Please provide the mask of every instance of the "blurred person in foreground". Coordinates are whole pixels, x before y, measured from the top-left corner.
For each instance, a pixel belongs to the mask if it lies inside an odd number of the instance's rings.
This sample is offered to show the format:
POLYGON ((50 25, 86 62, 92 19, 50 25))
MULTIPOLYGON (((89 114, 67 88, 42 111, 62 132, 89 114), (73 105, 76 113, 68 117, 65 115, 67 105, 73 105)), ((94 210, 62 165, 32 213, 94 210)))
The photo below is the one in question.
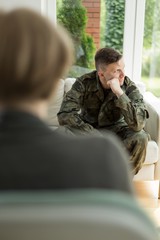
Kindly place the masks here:
POLYGON ((97 188, 112 189, 122 191, 131 194, 133 193, 129 168, 127 161, 127 153, 123 151, 117 138, 109 134, 106 138, 102 137, 78 137, 66 136, 52 130, 46 125, 45 120, 47 117, 47 109, 50 98, 54 95, 58 81, 65 73, 72 61, 72 43, 66 32, 58 27, 53 26, 46 18, 31 10, 27 9, 19 9, 8 12, 0 11, 0 110, 0 162, 1 166, 0 171, 0 190, 41 189, 57 189, 80 188, 97 188))
POLYGON ((131 81, 125 74, 124 68, 125 68, 123 57, 119 52, 112 48, 100 48, 95 55, 95 62, 96 70, 77 78, 76 82, 72 86, 71 90, 66 95, 63 100, 58 116, 60 125, 68 125, 68 127, 74 134, 89 135, 106 135, 108 130, 116 134, 122 141, 126 150, 128 150, 130 157, 130 161, 132 168, 133 174, 137 174, 141 168, 146 156, 146 150, 149 136, 150 135, 143 130, 148 117, 148 113, 144 103, 143 98, 134 82, 131 81))

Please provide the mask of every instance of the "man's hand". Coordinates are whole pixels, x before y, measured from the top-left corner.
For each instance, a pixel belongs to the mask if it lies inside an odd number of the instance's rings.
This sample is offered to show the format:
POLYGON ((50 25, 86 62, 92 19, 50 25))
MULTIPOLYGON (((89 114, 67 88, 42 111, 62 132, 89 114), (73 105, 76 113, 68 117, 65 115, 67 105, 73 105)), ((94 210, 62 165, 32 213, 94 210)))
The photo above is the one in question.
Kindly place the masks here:
POLYGON ((121 88, 120 83, 118 78, 114 78, 112 79, 107 81, 108 86, 109 86, 112 91, 118 98, 123 94, 123 90, 121 88))

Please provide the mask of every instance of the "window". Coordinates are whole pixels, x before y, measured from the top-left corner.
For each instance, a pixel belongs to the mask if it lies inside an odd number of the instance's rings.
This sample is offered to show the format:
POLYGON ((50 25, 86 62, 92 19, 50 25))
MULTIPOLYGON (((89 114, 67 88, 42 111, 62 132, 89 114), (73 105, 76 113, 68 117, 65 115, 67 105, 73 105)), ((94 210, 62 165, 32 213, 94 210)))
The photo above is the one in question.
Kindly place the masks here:
POLYGON ((142 79, 145 83, 149 91, 153 92, 156 96, 160 97, 160 45, 160 13, 159 15, 160 9, 160 1, 158 0, 146 0, 145 13, 144 37, 143 47, 142 64, 142 79))
POLYGON ((125 0, 57 0, 57 20, 64 25, 71 34, 72 38, 74 41, 76 56, 75 54, 76 60, 75 64, 72 68, 72 70, 69 74, 69 76, 77 77, 85 73, 90 71, 95 68, 94 63, 94 57, 96 50, 101 46, 113 47, 119 51, 123 52, 123 44, 124 22, 125 0))
MULTIPOLYGON (((95 38, 83 37, 83 43, 79 44, 79 41, 76 48, 78 60, 73 68, 70 76, 79 76, 86 72, 87 72, 94 68, 94 53, 98 47, 110 46, 122 51, 123 53, 126 66, 126 75, 130 77, 134 81, 144 81, 148 90, 152 91, 156 95, 160 97, 160 69, 159 71, 160 59, 160 1, 156 0, 102 0, 66 0, 69 10, 64 12, 70 16, 68 18, 70 21, 71 11, 76 10, 75 4, 80 4, 86 8, 87 20, 83 16, 80 22, 85 25, 83 30, 88 34, 95 35, 97 42, 95 42, 95 38), (100 31, 96 26, 100 25, 100 31), (114 22, 112 19, 112 15, 114 15, 114 22), (100 42, 98 44, 98 38, 100 38, 100 42), (109 32, 110 29, 114 30, 109 32), (88 48, 88 43, 90 44, 88 48), (94 18, 97 17, 97 20, 94 18)), ((71 20, 70 28, 73 30, 74 25, 78 25, 78 21, 76 18, 71 20)), ((57 6, 60 6, 64 0, 57 0, 57 6)), ((77 30, 81 30, 79 26, 77 30)), ((75 30, 72 32, 75 33, 75 30)))

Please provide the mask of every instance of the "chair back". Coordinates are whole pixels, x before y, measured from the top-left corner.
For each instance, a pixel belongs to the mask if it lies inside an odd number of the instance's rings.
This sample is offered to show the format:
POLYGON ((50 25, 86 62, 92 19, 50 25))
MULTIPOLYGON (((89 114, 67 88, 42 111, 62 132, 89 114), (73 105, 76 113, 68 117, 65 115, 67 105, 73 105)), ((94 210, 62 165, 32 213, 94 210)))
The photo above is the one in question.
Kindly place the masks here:
POLYGON ((70 191, 56 191, 50 192, 46 191, 16 192, 0 192, 0 239, 3 240, 108 240, 158 240, 158 232, 154 224, 141 208, 137 204, 136 200, 126 194, 118 192, 102 190, 74 190, 70 191))

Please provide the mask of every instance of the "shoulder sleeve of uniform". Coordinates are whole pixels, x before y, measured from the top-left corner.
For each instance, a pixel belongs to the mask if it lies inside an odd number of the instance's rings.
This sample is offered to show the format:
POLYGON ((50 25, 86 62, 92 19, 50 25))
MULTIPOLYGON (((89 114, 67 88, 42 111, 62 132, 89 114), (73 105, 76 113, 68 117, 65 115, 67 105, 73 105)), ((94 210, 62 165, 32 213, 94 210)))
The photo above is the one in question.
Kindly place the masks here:
POLYGON ((127 76, 125 80, 126 86, 126 92, 125 92, 128 97, 130 95, 133 94, 135 95, 136 98, 137 96, 136 97, 137 93, 139 98, 141 95, 139 90, 135 83, 132 81, 131 81, 127 76))
POLYGON ((126 95, 130 95, 133 91, 138 90, 136 86, 135 85, 130 85, 127 89, 126 91, 126 95))
POLYGON ((83 92, 84 90, 84 86, 81 80, 79 79, 77 79, 73 85, 73 87, 72 88, 77 91, 79 92, 83 92))

